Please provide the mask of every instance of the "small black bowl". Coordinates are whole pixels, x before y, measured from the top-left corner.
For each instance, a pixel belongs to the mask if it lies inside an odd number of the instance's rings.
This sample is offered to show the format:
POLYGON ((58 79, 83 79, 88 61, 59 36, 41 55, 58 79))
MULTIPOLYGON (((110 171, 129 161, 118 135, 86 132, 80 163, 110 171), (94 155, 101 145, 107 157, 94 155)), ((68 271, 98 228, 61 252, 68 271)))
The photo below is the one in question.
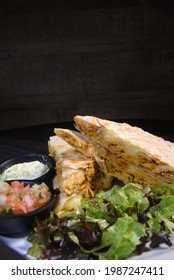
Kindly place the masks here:
MULTIPOLYGON (((47 217, 49 216, 49 214, 53 207, 56 199, 56 197, 53 189, 49 189, 51 193, 51 196, 49 201, 43 206, 33 211, 29 212, 25 214, 0 214, 0 234, 6 236, 18 236, 19 234, 23 234, 32 230, 36 224, 36 219, 43 220, 47 217)), ((35 183, 38 184, 38 182, 22 180, 18 181, 20 182, 24 182, 24 186, 30 185, 31 186, 35 184, 35 183)))
MULTIPOLYGON (((54 160, 51 156, 44 154, 23 154, 25 155, 21 155, 11 158, 0 164, 0 174, 2 174, 4 170, 5 170, 16 164, 27 162, 38 161, 48 166, 49 170, 43 175, 37 178, 35 178, 31 181, 36 181, 39 183, 45 182, 45 183, 50 185, 55 174, 55 164, 54 160)), ((31 179, 25 178, 15 178, 14 180, 29 180, 31 179)), ((6 180, 8 182, 12 180, 6 180)))

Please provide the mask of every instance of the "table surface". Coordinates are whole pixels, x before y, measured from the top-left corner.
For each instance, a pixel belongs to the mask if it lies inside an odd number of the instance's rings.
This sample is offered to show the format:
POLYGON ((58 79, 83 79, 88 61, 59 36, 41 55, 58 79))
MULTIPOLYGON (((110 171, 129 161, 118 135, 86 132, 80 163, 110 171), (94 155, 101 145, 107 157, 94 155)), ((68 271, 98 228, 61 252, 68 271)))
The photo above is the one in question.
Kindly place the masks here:
MULTIPOLYGON (((0 132, 0 163, 9 158, 20 154, 31 153, 48 153, 48 140, 50 136, 54 135, 54 128, 58 127, 61 128, 75 129, 73 122, 61 122, 63 123, 58 123, 35 126, 24 128, 9 130, 0 132)), ((169 121, 151 120, 118 120, 119 123, 124 121, 132 125, 138 126, 149 132, 162 137, 167 140, 174 142, 174 130, 173 132, 174 124, 174 120, 169 121)), ((13 251, 0 241, 0 259, 21 259, 22 257, 13 251)))

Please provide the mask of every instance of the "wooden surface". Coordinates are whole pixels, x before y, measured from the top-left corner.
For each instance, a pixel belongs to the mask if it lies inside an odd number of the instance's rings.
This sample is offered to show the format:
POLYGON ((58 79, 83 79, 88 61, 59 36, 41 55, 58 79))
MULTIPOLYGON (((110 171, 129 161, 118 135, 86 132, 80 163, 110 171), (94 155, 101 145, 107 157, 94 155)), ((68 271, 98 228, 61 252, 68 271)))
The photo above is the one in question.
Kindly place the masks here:
POLYGON ((35 125, 52 123, 62 121, 73 121, 73 117, 77 114, 88 115, 94 115, 110 119, 158 119, 167 120, 174 119, 173 101, 174 101, 174 23, 172 9, 170 9, 170 14, 165 10, 149 4, 145 0, 89 1, 62 1, 20 0, 12 1, 8 0, 0 3, 0 104, 0 130, 35 125))

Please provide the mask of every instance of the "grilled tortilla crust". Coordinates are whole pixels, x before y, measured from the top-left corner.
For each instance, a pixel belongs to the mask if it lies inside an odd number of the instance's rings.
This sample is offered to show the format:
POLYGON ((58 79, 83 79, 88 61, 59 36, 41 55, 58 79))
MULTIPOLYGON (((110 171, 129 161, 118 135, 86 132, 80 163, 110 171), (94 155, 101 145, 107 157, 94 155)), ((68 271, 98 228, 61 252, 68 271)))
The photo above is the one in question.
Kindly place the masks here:
POLYGON ((57 185, 62 193, 63 191, 67 195, 71 195, 74 193, 81 193, 83 197, 87 197, 94 196, 95 190, 98 188, 105 188, 107 183, 107 187, 110 187, 111 179, 110 182, 103 173, 99 170, 98 166, 93 159, 85 156, 76 150, 70 145, 59 137, 57 136, 52 136, 48 142, 48 149, 51 156, 55 159, 56 163, 56 169, 57 177, 56 175, 57 185))
POLYGON ((125 184, 129 182, 137 182, 142 184, 146 186, 151 186, 149 185, 157 184, 166 185, 166 182, 160 178, 153 176, 153 174, 145 172, 143 169, 138 167, 122 158, 115 155, 106 149, 96 142, 91 140, 87 137, 78 132, 72 130, 57 128, 53 131, 60 137, 75 148, 75 149, 79 151, 85 155, 94 159, 98 164, 103 173, 108 177, 115 177, 122 181, 125 184))
POLYGON ((151 174, 156 177, 167 183, 174 183, 174 144, 150 133, 145 131, 140 128, 130 125, 126 123, 119 123, 90 116, 77 116, 74 118, 76 127, 79 131, 95 141, 109 151, 118 157, 120 157, 140 168, 149 174, 151 174))

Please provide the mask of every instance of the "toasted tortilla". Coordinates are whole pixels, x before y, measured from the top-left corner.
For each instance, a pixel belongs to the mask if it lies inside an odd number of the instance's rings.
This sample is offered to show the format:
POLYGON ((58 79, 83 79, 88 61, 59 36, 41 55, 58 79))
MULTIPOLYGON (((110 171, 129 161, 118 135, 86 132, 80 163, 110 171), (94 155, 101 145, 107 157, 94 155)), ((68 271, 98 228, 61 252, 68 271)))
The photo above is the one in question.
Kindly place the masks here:
POLYGON ((62 192, 69 196, 73 194, 80 194, 84 197, 94 196, 95 190, 98 188, 105 188, 107 183, 107 187, 109 187, 111 183, 111 178, 110 180, 100 171, 98 166, 94 160, 88 157, 77 151, 70 145, 59 137, 57 136, 51 136, 48 142, 48 149, 51 156, 55 159, 56 163, 56 172, 57 174, 56 179, 56 183, 60 190, 62 192))
POLYGON ((115 155, 108 150, 101 146, 101 145, 78 132, 71 130, 67 129, 55 128, 54 131, 57 135, 70 144, 74 148, 78 151, 89 157, 93 158, 98 164, 103 173, 108 177, 115 177, 120 180, 125 184, 129 182, 137 182, 142 184, 148 186, 155 184, 159 184, 166 185, 166 182, 163 180, 154 176, 150 173, 145 172, 143 169, 138 167, 124 159, 115 155))
POLYGON ((130 125, 126 123, 119 123, 111 121, 101 119, 96 117, 90 116, 77 116, 74 118, 76 127, 79 131, 87 136, 118 157, 125 159, 128 162, 141 169, 148 174, 152 173, 151 174, 155 177, 167 183, 174 183, 174 144, 150 133, 145 131, 140 128, 130 125))
MULTIPOLYGON (((54 214, 55 214, 59 217, 60 217, 66 216, 73 211, 78 211, 78 208, 81 203, 81 200, 83 197, 81 193, 74 193, 71 195, 67 195, 66 193, 62 192, 60 192, 59 195, 56 196, 56 200, 53 209, 54 214)), ((54 189, 58 188, 57 181, 57 176, 58 176, 57 174, 53 180, 53 187, 54 189)))

